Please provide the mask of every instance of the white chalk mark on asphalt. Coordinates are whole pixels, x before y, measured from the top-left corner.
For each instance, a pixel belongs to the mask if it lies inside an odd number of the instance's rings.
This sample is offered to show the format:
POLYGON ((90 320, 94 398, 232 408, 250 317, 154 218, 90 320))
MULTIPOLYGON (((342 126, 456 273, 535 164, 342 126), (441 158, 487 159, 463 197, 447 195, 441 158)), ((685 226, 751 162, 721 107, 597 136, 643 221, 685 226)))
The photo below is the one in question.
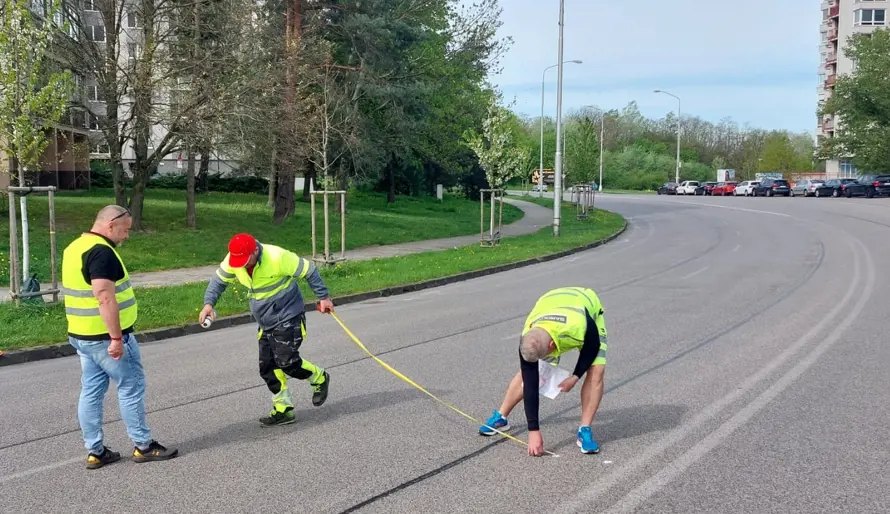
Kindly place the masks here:
POLYGON ((710 268, 706 266, 685 276, 681 278, 681 280, 685 280, 693 277, 704 272, 710 268))
POLYGON ((737 252, 741 247, 740 243, 739 245, 738 243, 735 248, 734 247, 733 252, 737 252))
POLYGON ((10 481, 27 477, 36 474, 41 473, 76 463, 81 461, 84 459, 80 458, 74 458, 50 464, 13 474, 2 477, 0 477, 0 484, 10 481))

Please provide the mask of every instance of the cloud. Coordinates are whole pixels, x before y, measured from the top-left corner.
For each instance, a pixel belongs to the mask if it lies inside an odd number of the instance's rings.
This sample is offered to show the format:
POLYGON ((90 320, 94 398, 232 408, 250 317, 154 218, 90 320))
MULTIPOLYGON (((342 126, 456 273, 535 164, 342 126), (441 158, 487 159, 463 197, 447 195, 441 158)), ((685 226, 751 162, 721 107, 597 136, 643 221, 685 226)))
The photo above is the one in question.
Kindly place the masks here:
MULTIPOLYGON (((583 64, 564 64, 563 106, 565 110, 593 104, 606 108, 620 108, 635 99, 644 115, 659 117, 676 108, 675 99, 652 93, 653 89, 664 89, 683 98, 682 112, 715 121, 727 116, 757 127, 815 131, 818 75, 820 6, 808 0, 748 0, 744 2, 719 2, 699 0, 623 0, 619 2, 592 2, 588 0, 565 0, 564 60, 581 59, 583 64)), ((542 71, 557 62, 559 0, 501 0, 503 12, 499 36, 511 35, 515 42, 502 61, 503 73, 490 78, 509 98, 517 96, 517 110, 530 115, 540 115, 542 71)), ((545 114, 555 114, 557 68, 551 68, 545 75, 545 114)))

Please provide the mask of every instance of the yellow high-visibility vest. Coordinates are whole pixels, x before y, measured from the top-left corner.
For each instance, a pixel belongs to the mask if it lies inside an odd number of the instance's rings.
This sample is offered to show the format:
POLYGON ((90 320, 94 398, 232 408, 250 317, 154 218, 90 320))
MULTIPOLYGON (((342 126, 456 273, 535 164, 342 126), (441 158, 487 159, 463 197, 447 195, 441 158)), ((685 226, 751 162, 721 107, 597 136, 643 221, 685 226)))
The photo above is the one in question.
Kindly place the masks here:
POLYGON ((586 310, 597 324, 602 347, 606 347, 607 337, 602 305, 596 293, 592 289, 577 287, 565 287, 551 290, 540 297, 527 317, 521 334, 524 335, 533 328, 541 328, 547 331, 555 343, 556 349, 549 357, 557 357, 566 352, 576 349, 580 350, 583 345, 587 326, 586 310))
POLYGON ((138 307, 127 269, 116 249, 102 237, 94 234, 84 233, 64 249, 62 263, 62 284, 68 329, 68 333, 74 336, 99 336, 109 333, 99 311, 99 303, 93 294, 92 287, 84 278, 82 271, 84 260, 82 256, 97 245, 105 245, 112 249, 124 271, 124 277, 115 283, 115 295, 120 313, 120 326, 123 331, 131 328, 137 320, 138 307))

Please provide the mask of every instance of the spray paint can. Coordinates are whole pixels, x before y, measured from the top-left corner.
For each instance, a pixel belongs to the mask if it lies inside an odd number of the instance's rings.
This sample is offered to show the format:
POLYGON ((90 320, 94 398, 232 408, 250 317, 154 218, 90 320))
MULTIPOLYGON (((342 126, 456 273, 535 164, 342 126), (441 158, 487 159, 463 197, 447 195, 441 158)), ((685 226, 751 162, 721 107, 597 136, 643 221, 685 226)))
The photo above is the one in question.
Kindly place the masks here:
POLYGON ((205 329, 210 327, 212 325, 213 321, 217 316, 217 312, 214 310, 212 310, 210 315, 206 317, 205 318, 201 325, 205 329))

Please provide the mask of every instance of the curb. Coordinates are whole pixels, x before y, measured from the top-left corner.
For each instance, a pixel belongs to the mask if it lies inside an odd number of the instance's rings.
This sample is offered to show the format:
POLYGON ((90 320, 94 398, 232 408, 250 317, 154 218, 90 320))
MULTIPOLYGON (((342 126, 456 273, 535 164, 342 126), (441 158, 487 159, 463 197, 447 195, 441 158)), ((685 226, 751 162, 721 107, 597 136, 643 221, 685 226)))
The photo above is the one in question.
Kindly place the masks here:
MULTIPOLYGON (((577 247, 546 255, 506 264, 415 283, 389 287, 377 290, 331 298, 336 306, 340 306, 376 298, 394 296, 469 280, 553 260, 598 247, 617 238, 626 231, 628 224, 626 218, 621 228, 615 233, 602 239, 577 247)), ((134 334, 141 344, 239 326, 254 322, 251 314, 245 313, 219 318, 209 328, 204 329, 197 323, 191 323, 183 326, 154 329, 134 334)), ((0 367, 76 355, 74 348, 66 342, 4 352, 0 356, 0 367)), ((316 309, 316 302, 304 303, 304 309, 308 311, 316 309)))

